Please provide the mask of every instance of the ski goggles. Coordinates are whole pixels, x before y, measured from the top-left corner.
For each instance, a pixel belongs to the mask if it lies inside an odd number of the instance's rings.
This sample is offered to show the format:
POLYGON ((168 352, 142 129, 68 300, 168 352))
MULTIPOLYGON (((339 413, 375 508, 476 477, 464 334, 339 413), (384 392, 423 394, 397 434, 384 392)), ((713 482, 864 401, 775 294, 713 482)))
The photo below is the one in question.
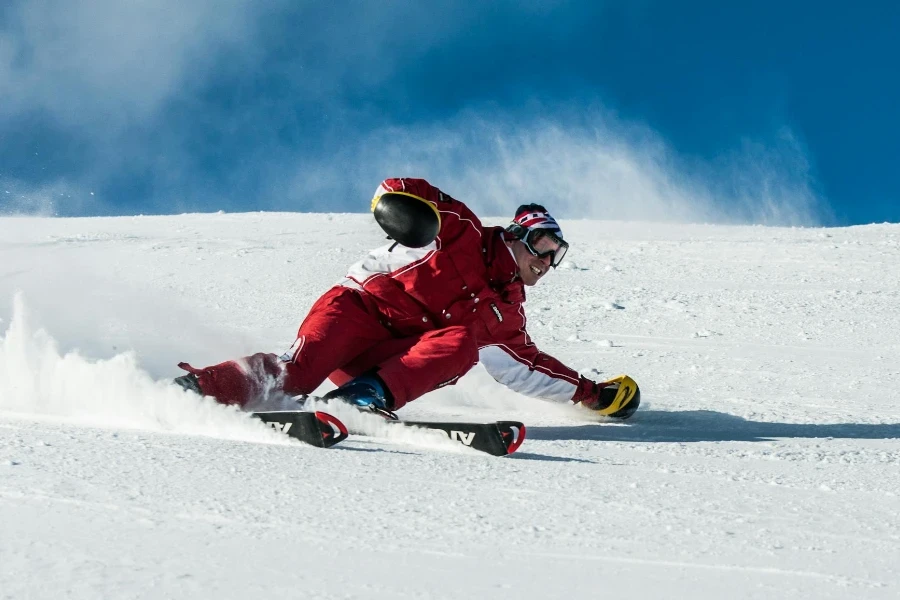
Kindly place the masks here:
POLYGON ((563 240, 551 231, 546 229, 528 229, 522 238, 520 239, 531 254, 539 258, 545 258, 549 256, 551 266, 555 268, 561 263, 569 247, 568 243, 563 240))

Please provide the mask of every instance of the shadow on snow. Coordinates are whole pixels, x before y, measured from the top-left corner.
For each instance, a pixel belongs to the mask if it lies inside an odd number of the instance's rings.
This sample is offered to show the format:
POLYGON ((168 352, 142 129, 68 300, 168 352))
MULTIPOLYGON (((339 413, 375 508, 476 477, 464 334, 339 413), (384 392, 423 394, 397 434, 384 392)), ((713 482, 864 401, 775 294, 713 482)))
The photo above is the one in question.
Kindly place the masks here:
MULTIPOLYGON (((507 459, 518 460, 530 460, 556 462, 574 462, 594 464, 594 461, 579 458, 544 455, 526 452, 518 451, 513 454, 506 457, 507 459)), ((548 438, 538 438, 541 439, 550 439, 548 438)))
POLYGON ((738 416, 707 410, 701 410, 677 412, 649 410, 638 414, 628 423, 608 422, 570 426, 528 427, 528 437, 535 440, 558 440, 562 439, 637 442, 767 441, 780 438, 900 439, 900 424, 868 424, 848 423, 826 424, 782 423, 751 421, 738 416))

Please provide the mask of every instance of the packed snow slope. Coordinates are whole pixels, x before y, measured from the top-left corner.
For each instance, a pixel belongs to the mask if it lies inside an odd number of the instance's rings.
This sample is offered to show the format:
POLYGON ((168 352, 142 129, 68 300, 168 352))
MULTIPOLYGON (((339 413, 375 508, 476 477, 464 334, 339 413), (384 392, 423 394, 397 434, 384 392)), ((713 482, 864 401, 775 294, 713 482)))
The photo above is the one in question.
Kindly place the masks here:
POLYGON ((900 598, 900 225, 807 229, 573 221, 562 223, 572 247, 569 260, 528 293, 529 328, 537 345, 597 379, 630 373, 642 386, 644 405, 629 423, 599 422, 580 407, 554 405, 510 393, 477 367, 456 386, 425 396, 401 411, 405 417, 469 420, 520 419, 529 425, 529 438, 514 457, 491 458, 406 432, 354 438, 329 451, 301 445, 232 410, 193 398, 168 383, 181 359, 201 366, 259 350, 284 351, 313 300, 342 276, 347 265, 384 241, 370 215, 219 214, 128 218, 0 218, 0 598, 540 598, 789 598, 900 598))

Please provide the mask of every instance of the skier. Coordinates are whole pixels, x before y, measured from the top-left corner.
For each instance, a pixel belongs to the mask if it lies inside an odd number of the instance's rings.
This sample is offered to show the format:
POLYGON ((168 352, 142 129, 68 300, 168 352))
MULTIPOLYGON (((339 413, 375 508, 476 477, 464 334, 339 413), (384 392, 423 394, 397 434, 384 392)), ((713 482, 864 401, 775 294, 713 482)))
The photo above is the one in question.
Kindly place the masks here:
POLYGON ((558 224, 541 204, 521 205, 509 227, 485 227, 467 206, 420 178, 390 178, 381 183, 371 204, 376 219, 394 241, 370 252, 363 260, 351 266, 345 279, 322 295, 310 309, 291 348, 282 355, 262 353, 200 369, 183 362, 178 365, 189 373, 175 380, 180 386, 247 410, 274 395, 300 396, 312 393, 327 377, 339 387, 323 397, 336 398, 395 419, 393 412, 428 392, 454 383, 479 361, 497 381, 524 395, 560 402, 575 402, 601 414, 622 419, 632 416, 641 401, 636 382, 624 375, 598 384, 536 348, 525 328, 525 287, 535 285, 562 261, 569 247, 558 224))

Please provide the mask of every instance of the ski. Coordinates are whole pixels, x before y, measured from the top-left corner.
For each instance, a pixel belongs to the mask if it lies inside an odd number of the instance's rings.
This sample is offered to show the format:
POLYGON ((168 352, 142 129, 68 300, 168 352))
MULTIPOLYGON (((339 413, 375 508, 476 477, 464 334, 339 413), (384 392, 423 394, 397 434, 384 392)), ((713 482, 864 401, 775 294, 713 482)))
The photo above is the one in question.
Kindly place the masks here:
POLYGON ((397 420, 390 423, 422 428, 438 432, 453 440, 473 449, 495 456, 504 456, 516 452, 526 438, 526 428, 523 423, 514 421, 504 421, 481 423, 414 421, 397 420))
MULTIPOLYGON (((521 446, 526 436, 526 428, 523 423, 515 421, 505 421, 478 423, 391 420, 384 421, 392 425, 416 427, 429 430, 470 448, 495 456, 505 456, 513 453, 521 446)), ((283 432, 301 441, 320 447, 329 447, 347 438, 348 431, 341 421, 326 412, 291 411, 280 411, 258 412, 251 414, 283 432)))
POLYGON ((267 412, 255 412, 251 414, 275 429, 293 438, 305 443, 322 448, 328 448, 348 438, 348 431, 345 425, 337 418, 323 411, 308 412, 294 411, 269 411, 267 412))

